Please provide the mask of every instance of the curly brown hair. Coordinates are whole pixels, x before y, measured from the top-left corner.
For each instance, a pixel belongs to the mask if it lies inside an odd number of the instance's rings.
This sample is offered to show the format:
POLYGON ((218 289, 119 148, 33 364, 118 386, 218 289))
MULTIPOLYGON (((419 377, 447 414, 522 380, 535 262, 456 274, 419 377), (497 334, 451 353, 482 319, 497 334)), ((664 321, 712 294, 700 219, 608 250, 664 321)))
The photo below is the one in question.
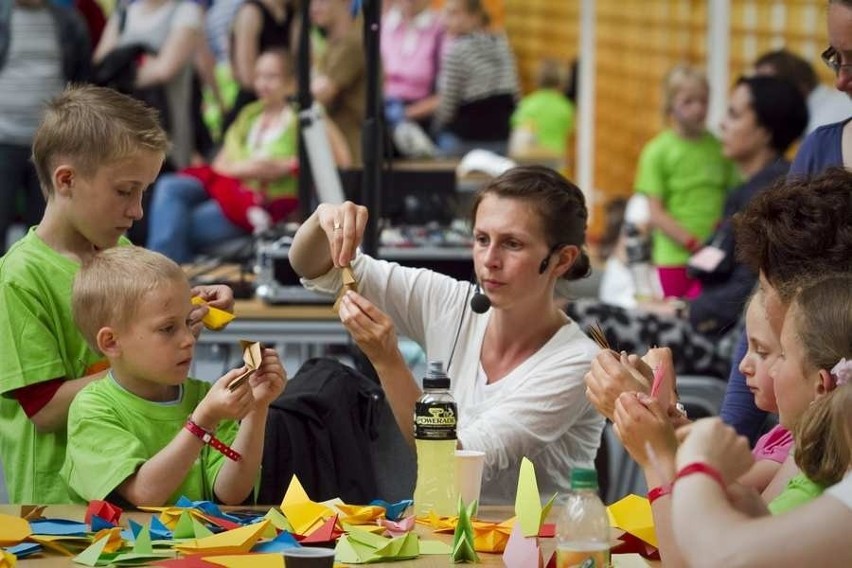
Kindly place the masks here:
POLYGON ((790 303, 798 288, 815 277, 852 272, 852 173, 842 168, 832 168, 812 178, 791 178, 779 181, 773 188, 758 195, 734 218, 738 255, 741 261, 756 272, 761 272, 778 293, 783 302, 790 303))

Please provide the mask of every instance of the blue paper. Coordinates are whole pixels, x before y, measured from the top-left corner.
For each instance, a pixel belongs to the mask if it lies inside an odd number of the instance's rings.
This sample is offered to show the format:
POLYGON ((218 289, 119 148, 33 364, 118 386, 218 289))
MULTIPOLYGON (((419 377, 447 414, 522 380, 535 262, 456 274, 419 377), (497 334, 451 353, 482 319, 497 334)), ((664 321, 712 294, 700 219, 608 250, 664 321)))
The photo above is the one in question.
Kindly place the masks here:
POLYGON ((152 516, 150 523, 150 532, 152 540, 169 540, 173 539, 173 534, 156 516, 152 516))
POLYGON ((207 515, 232 521, 233 522, 243 524, 240 518, 223 512, 215 503, 208 501, 192 501, 185 496, 181 496, 174 505, 178 507, 198 509, 207 515))
POLYGON ((275 539, 255 545, 251 551, 255 553, 277 553, 288 549, 297 548, 301 548, 301 546, 292 534, 287 531, 282 531, 275 539))
POLYGON ((403 517, 405 510, 413 504, 413 500, 409 499, 402 500, 396 503, 392 504, 382 500, 376 499, 371 502, 370 505, 376 505, 382 507, 386 510, 386 519, 393 521, 398 521, 403 517))
POLYGON ((98 532, 103 529, 114 528, 116 525, 108 521, 97 515, 92 515, 91 520, 91 532, 98 532))
POLYGON ((8 552, 14 555, 19 559, 22 559, 28 556, 38 553, 42 551, 42 546, 37 543, 31 543, 26 542, 4 549, 8 552))
POLYGON ((29 521, 31 529, 33 534, 38 535, 65 536, 84 536, 89 532, 89 528, 85 523, 61 519, 40 519, 29 521))

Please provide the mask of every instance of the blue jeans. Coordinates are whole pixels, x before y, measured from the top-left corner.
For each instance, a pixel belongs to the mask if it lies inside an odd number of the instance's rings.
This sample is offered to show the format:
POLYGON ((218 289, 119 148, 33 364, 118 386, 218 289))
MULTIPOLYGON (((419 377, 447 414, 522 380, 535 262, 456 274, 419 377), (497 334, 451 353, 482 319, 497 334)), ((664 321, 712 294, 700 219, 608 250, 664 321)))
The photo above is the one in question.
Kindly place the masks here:
POLYGON ((193 177, 177 174, 169 174, 161 177, 155 185, 150 210, 149 232, 147 248, 161 253, 179 263, 191 262, 197 253, 206 247, 237 237, 245 235, 245 231, 228 220, 215 200, 211 199, 200 181, 193 177))

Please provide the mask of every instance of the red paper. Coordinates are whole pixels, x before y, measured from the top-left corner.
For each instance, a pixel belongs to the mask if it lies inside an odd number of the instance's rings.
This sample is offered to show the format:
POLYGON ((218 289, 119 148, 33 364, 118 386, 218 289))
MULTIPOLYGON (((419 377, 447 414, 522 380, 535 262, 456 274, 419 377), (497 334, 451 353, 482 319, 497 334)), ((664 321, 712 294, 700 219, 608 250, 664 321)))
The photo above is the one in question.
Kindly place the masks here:
POLYGON ((344 532, 338 523, 338 515, 333 515, 326 522, 313 532, 300 540, 300 544, 318 544, 332 542, 336 541, 344 532))
POLYGON ((122 509, 108 502, 99 500, 90 501, 85 516, 84 523, 91 525, 91 521, 92 515, 96 515, 114 525, 118 526, 120 517, 122 513, 122 509))

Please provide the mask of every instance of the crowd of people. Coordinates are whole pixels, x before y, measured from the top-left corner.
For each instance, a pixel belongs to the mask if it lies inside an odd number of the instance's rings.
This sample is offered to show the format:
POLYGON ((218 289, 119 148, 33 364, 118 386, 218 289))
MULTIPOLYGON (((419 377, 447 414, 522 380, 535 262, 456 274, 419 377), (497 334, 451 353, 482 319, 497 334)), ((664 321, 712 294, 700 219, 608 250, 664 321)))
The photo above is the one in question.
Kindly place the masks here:
MULTIPOLYGON (((513 503, 522 457, 534 461, 542 494, 568 491, 571 468, 593 468, 606 419, 645 474, 663 563, 667 566, 850 565, 852 548, 846 536, 852 516, 852 191, 846 118, 825 126, 809 126, 808 105, 817 87, 790 78, 779 52, 758 60, 758 74, 735 81, 718 140, 705 129, 708 83, 696 70, 679 66, 666 77, 664 113, 669 127, 645 146, 638 167, 636 190, 646 200, 652 251, 664 297, 629 308, 557 300, 557 284, 589 276, 592 264, 586 245, 588 211, 583 192, 555 170, 541 166, 514 167, 486 183, 474 197, 471 217, 473 281, 462 281, 425 269, 405 268, 359 251, 370 211, 356 203, 322 204, 299 226, 288 259, 307 287, 335 294, 342 288, 342 269, 350 269, 359 286, 341 295, 339 318, 375 370, 401 434, 413 446, 411 418, 421 390, 398 346, 399 333, 417 342, 431 359, 445 362, 458 408, 458 448, 484 451, 483 504, 513 503), (730 377, 721 417, 690 421, 677 406, 677 375, 697 372, 730 377), (583 331, 597 320, 615 350, 597 345, 583 331), (790 167, 785 152, 810 127, 790 167), (777 425, 766 425, 766 413, 778 414, 777 425), (488 309, 469 303, 484 294, 488 309)), ((360 148, 350 129, 363 109, 363 55, 348 0, 313 0, 310 15, 319 30, 300 30, 295 3, 257 0, 230 6, 233 34, 202 52, 204 8, 193 2, 136 0, 110 16, 93 55, 65 52, 27 80, 51 101, 39 109, 10 88, 29 52, 15 42, 0 57, 0 134, 20 128, 15 143, 1 147, 11 157, 32 152, 32 173, 47 201, 38 222, 0 259, 0 454, 11 502, 48 504, 105 499, 127 506, 170 504, 179 496, 239 505, 251 495, 264 453, 268 406, 284 392, 288 377, 274 349, 264 349, 255 374, 236 368, 211 383, 189 378, 195 342, 210 307, 233 311, 233 292, 224 285, 191 288, 178 264, 207 244, 283 220, 294 207, 297 115, 288 101, 296 89, 295 67, 287 50, 306 32, 319 48, 311 89, 328 114, 328 137, 338 164, 358 163, 360 148), (224 143, 209 166, 196 162, 198 123, 182 101, 194 100, 193 76, 214 77, 222 49, 240 60, 231 66, 238 112, 223 116, 224 143), (146 188, 155 183, 149 249, 133 246, 124 235, 144 214, 146 188), (110 86, 62 85, 91 66, 110 86), (175 173, 158 177, 167 162, 175 173)), ((396 1, 384 32, 399 40, 399 53, 422 55, 420 72, 389 64, 387 111, 396 127, 418 128, 444 152, 507 142, 512 122, 536 129, 525 104, 513 118, 518 86, 506 38, 491 32, 479 0, 447 0, 442 24, 425 1, 396 1)), ((852 96, 852 1, 830 0, 827 11, 830 46, 822 57, 837 76, 836 89, 852 96)), ((9 20, 14 37, 54 28, 58 38, 87 35, 81 20, 41 0, 16 0, 9 20)))

